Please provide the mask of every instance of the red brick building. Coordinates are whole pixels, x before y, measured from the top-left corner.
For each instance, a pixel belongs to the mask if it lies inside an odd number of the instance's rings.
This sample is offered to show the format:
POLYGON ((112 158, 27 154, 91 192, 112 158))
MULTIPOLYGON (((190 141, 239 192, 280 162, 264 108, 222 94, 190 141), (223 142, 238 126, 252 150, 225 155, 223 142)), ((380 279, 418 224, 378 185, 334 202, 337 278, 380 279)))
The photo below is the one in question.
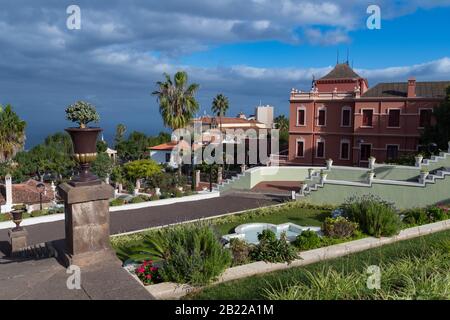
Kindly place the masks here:
POLYGON ((356 165, 367 166, 369 156, 377 157, 377 162, 383 162, 405 153, 417 152, 419 146, 420 130, 427 124, 432 122, 432 109, 445 98, 445 88, 450 86, 450 82, 417 82, 413 79, 399 83, 380 83, 369 89, 368 81, 355 73, 349 65, 345 63, 336 65, 331 72, 313 83, 312 91, 306 92, 292 89, 290 97, 289 163, 308 165, 324 165, 326 159, 331 158, 337 165, 356 165))

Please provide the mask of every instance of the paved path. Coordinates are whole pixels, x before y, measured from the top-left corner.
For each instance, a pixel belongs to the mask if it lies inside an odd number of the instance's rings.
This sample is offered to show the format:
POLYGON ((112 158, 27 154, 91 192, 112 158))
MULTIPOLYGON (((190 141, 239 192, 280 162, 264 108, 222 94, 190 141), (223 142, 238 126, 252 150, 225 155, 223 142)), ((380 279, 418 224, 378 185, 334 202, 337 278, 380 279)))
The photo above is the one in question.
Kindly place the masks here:
MULTIPOLYGON (((115 234, 185 221, 207 217, 259 207, 271 205, 278 203, 278 201, 273 199, 268 199, 252 198, 235 195, 228 195, 217 198, 160 206, 131 210, 115 212, 111 213, 111 234, 115 234)), ((29 234, 29 244, 36 244, 65 238, 64 229, 64 221, 51 222, 28 226, 26 228, 29 234)), ((0 230, 0 256, 8 244, 8 230, 0 230)))

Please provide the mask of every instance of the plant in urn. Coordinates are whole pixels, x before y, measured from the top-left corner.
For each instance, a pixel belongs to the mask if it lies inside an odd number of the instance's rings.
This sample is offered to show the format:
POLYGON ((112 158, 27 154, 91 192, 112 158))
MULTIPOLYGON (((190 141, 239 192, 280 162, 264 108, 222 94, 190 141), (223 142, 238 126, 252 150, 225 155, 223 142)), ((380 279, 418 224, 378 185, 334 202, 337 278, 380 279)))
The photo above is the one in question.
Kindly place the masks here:
POLYGON ((101 184, 101 180, 96 176, 90 172, 91 163, 96 159, 97 155, 96 144, 98 135, 103 129, 96 127, 86 127, 91 122, 99 123, 99 116, 94 106, 84 101, 79 101, 74 104, 69 106, 66 110, 66 119, 79 124, 79 127, 75 127, 67 128, 66 131, 70 134, 73 144, 74 153, 73 154, 74 160, 79 164, 80 168, 79 175, 73 178, 69 183, 74 186, 86 186, 98 184, 101 184))

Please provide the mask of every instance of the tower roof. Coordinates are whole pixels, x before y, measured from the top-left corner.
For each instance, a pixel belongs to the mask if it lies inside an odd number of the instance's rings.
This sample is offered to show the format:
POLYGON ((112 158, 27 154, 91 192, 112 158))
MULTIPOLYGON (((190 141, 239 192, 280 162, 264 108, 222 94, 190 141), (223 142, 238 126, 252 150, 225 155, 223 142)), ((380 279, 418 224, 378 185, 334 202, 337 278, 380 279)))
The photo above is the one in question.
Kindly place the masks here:
POLYGON ((361 78, 347 63, 343 63, 341 64, 336 64, 336 65, 333 70, 331 70, 328 74, 318 80, 324 80, 345 79, 359 79, 361 78))

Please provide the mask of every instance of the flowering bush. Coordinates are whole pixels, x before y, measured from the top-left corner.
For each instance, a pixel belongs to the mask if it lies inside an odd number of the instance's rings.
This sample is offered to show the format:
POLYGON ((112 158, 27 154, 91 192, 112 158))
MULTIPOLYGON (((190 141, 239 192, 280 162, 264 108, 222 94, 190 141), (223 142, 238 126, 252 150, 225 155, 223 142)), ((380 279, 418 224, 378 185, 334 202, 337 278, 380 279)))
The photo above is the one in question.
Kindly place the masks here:
POLYGON ((159 269, 153 265, 153 261, 151 260, 145 260, 140 266, 135 269, 135 272, 138 277, 144 284, 145 285, 149 285, 161 282, 163 280, 162 279, 159 273, 159 269))

